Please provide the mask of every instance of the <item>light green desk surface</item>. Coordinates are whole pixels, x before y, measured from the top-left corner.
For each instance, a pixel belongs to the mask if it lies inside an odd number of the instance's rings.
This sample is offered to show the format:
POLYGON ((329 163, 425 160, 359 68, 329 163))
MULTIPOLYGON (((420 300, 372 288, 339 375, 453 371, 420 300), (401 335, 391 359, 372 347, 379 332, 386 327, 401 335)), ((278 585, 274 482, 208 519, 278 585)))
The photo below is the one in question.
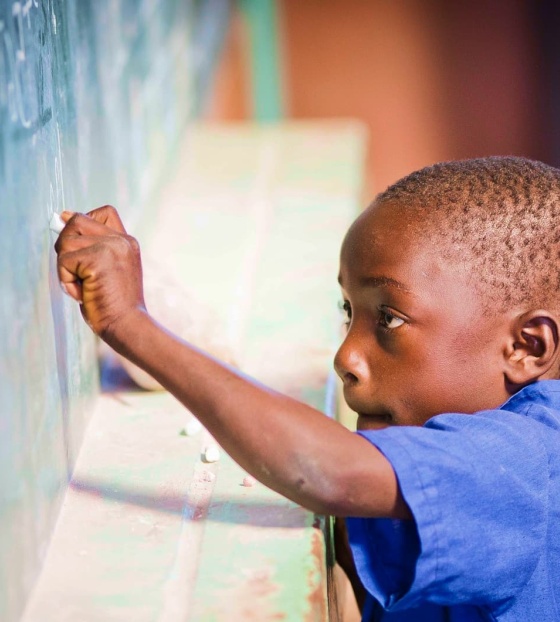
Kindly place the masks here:
MULTIPOLYGON (((141 392, 125 382, 114 384, 99 398, 42 572, 23 619, 28 621, 243 622, 252 620, 327 621, 326 550, 319 519, 261 485, 242 487, 244 472, 223 453, 219 462, 205 465, 200 454, 209 439, 205 430, 190 438, 179 434, 191 417, 169 394, 141 392)), ((321 121, 259 126, 242 124, 195 127, 186 137, 162 196, 137 232, 144 250, 217 312, 241 370, 262 381, 299 398, 332 415, 336 404, 332 363, 341 325, 336 280, 340 242, 358 207, 365 139, 362 126, 350 121, 321 121)))

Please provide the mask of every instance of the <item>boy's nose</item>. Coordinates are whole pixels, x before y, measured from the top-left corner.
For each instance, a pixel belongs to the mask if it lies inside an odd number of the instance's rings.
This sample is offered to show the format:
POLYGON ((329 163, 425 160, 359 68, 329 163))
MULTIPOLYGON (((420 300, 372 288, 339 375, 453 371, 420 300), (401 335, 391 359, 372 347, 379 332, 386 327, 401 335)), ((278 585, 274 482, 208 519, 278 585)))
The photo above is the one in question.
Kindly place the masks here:
POLYGON ((345 385, 353 385, 358 383, 363 380, 365 371, 364 366, 364 362, 358 350, 352 346, 352 342, 347 338, 341 345, 334 358, 334 366, 335 370, 345 385))

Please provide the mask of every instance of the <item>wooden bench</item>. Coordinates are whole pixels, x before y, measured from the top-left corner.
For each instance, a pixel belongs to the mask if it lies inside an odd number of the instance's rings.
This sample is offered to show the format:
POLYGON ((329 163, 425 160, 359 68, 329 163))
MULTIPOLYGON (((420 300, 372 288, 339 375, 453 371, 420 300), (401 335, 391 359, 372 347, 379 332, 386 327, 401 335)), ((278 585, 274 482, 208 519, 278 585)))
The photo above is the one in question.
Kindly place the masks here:
MULTIPOLYGON (((327 552, 321 519, 257 483, 250 488, 242 485, 245 474, 223 451, 220 461, 208 465, 200 459, 208 434, 183 435, 191 415, 166 392, 143 392, 111 374, 105 369, 106 383, 87 433, 41 575, 24 615, 24 621, 78 621, 245 622, 249 620, 326 621, 329 615, 327 603, 327 552)), ((257 126, 247 124, 194 127, 178 150, 175 169, 151 213, 135 227, 143 249, 217 312, 241 369, 269 385, 308 402, 333 417, 336 406, 332 357, 338 343, 341 320, 337 306, 339 294, 336 282, 339 246, 345 231, 358 210, 365 139, 362 126, 350 121, 326 121, 257 126)))

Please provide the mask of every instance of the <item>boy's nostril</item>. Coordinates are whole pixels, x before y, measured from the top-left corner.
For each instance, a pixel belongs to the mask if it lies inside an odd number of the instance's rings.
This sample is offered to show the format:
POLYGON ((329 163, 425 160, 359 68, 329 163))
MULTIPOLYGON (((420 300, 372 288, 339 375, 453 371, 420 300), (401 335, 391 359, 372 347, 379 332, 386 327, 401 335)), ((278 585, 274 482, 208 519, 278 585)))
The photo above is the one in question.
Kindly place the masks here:
POLYGON ((343 381, 348 384, 354 384, 358 382, 358 377, 352 373, 350 372, 346 372, 343 377, 343 381))
MULTIPOLYGON (((359 360, 357 358, 356 353, 351 350, 349 351, 343 344, 337 353, 334 359, 334 367, 337 374, 344 384, 345 385, 352 385, 359 382, 359 377, 350 370, 354 370, 360 372, 359 360)), ((344 344, 348 344, 346 340, 344 344)))

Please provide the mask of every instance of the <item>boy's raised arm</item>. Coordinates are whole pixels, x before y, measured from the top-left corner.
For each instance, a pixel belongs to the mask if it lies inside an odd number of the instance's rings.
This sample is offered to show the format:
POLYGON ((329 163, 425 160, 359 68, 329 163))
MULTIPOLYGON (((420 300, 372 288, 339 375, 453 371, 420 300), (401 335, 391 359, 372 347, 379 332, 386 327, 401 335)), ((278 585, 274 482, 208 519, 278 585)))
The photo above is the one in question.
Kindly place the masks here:
POLYGON ((64 289, 81 304, 82 314, 93 330, 113 348, 149 373, 196 415, 234 460, 263 483, 294 501, 317 513, 350 516, 409 517, 410 513, 400 493, 393 469, 383 455, 365 439, 352 433, 314 409, 260 385, 170 334, 147 314, 143 299, 140 254, 136 240, 127 235, 115 209, 106 206, 87 214, 63 215, 67 223, 56 244, 59 278, 64 289))

